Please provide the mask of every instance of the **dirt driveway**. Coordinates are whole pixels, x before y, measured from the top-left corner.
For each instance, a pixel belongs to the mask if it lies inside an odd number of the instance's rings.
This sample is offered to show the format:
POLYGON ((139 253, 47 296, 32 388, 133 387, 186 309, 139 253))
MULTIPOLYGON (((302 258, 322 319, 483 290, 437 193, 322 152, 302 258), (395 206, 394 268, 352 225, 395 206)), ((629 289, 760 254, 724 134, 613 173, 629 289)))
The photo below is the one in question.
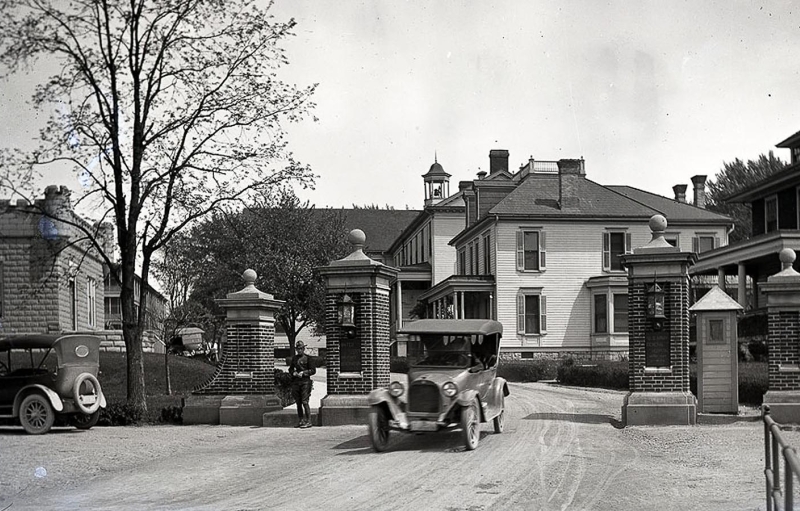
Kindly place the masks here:
MULTIPOLYGON (((597 509, 602 510, 764 510, 763 431, 760 422, 742 422, 721 426, 620 428, 621 393, 566 388, 539 384, 512 384, 505 433, 496 436, 486 424, 477 451, 464 452, 458 432, 423 435, 395 435, 389 452, 376 454, 371 451, 364 426, 320 427, 307 430, 211 426, 173 427, 96 428, 87 432, 65 429, 41 437, 27 436, 19 429, 0 427, 0 510, 103 509, 303 510, 307 509, 388 510, 597 509)), ((800 433, 788 431, 787 438, 800 446, 800 433)))

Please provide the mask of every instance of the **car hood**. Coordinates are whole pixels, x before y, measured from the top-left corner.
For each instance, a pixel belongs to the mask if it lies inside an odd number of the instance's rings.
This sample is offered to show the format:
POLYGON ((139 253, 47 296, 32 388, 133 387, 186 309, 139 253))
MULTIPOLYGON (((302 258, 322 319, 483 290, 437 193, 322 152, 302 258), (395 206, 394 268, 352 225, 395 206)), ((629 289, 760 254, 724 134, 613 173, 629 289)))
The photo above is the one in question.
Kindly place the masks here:
POLYGON ((416 381, 429 381, 435 383, 439 386, 448 381, 454 381, 457 383, 468 374, 468 369, 462 368, 442 369, 444 368, 409 368, 408 379, 410 385, 416 381))

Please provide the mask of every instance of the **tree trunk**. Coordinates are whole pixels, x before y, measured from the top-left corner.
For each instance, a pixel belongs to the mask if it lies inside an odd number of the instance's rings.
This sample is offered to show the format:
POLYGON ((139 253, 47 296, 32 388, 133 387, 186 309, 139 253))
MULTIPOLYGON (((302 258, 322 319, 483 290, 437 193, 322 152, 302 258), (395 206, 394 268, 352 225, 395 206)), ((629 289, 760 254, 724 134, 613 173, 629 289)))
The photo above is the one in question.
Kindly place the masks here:
POLYGON ((127 368, 127 402, 138 414, 145 415, 147 411, 143 358, 142 330, 139 326, 137 316, 135 290, 135 246, 122 251, 121 276, 121 296, 123 319, 123 338, 126 346, 127 368))
POLYGON ((165 356, 164 360, 165 366, 165 377, 166 395, 172 395, 171 388, 171 382, 169 362, 169 350, 165 343, 165 356))

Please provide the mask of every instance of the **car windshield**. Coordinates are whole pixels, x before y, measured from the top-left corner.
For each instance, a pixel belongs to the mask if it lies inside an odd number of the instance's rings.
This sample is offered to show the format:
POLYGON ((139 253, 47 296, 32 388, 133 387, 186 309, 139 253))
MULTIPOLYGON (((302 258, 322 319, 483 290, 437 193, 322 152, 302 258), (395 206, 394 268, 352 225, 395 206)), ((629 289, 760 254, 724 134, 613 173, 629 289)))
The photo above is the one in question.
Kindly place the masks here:
POLYGON ((437 334, 424 334, 419 336, 421 343, 421 349, 418 356, 413 365, 424 366, 451 367, 469 367, 471 360, 471 355, 470 336, 457 336, 437 334))

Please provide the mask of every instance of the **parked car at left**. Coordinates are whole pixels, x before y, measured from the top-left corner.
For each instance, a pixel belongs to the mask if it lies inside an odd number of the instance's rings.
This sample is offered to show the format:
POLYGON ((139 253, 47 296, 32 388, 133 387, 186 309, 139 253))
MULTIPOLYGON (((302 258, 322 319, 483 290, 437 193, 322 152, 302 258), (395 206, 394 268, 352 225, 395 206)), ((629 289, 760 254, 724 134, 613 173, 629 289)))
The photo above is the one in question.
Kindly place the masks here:
POLYGON ((80 429, 88 429, 97 424, 101 408, 105 408, 106 400, 98 380, 99 364, 100 337, 78 334, 55 335, 47 334, 27 334, 0 337, 0 418, 10 419, 21 424, 28 434, 41 434, 48 433, 58 418, 80 429), (55 353, 55 364, 53 360, 51 353, 55 353))

